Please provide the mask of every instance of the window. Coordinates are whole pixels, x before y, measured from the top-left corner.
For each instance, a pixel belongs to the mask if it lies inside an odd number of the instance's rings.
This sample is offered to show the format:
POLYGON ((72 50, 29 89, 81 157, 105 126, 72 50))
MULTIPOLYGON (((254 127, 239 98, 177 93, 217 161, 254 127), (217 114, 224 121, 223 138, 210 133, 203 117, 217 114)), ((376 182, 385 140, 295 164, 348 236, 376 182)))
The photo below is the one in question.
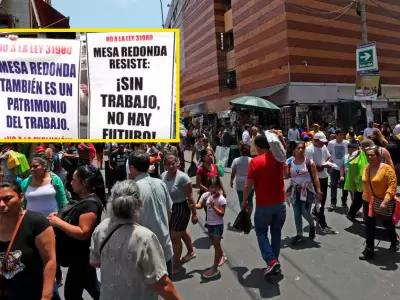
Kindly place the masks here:
POLYGON ((234 41, 233 30, 232 30, 228 32, 226 32, 226 37, 227 51, 235 50, 234 49, 234 41))
POLYGON ((234 70, 230 70, 232 71, 221 71, 219 74, 219 85, 220 91, 226 90, 228 89, 232 89, 236 88, 237 85, 236 80, 236 71, 234 70))
POLYGON ((221 50, 227 52, 233 50, 234 50, 234 41, 233 30, 228 31, 230 32, 222 32, 221 35, 221 50))
POLYGON ((236 71, 234 70, 232 70, 228 72, 226 85, 228 89, 232 89, 236 87, 236 71))
POLYGON ((223 0, 223 5, 224 3, 226 7, 226 11, 227 10, 231 9, 231 0, 223 0))

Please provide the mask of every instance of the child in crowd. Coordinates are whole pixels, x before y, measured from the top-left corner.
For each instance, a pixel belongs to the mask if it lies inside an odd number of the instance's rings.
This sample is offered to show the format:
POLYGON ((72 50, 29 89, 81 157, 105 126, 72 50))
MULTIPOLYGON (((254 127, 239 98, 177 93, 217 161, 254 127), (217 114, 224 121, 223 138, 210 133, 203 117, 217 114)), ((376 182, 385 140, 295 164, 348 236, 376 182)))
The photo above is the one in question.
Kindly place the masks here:
POLYGON ((212 268, 202 274, 204 278, 208 279, 216 277, 220 275, 218 267, 224 265, 226 258, 221 247, 221 240, 223 235, 224 225, 223 219, 227 202, 225 198, 222 194, 222 184, 219 177, 208 177, 209 185, 208 192, 204 193, 201 197, 198 204, 196 206, 197 209, 201 209, 207 206, 207 217, 208 233, 215 250, 214 262, 212 268))

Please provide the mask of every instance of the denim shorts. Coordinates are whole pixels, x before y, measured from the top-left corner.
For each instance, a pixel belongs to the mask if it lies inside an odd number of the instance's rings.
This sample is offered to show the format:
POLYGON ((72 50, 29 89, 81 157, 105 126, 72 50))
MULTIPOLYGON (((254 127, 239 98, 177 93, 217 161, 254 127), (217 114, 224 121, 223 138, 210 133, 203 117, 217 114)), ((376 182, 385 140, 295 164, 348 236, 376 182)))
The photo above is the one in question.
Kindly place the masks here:
POLYGON ((220 225, 208 225, 208 234, 215 237, 221 237, 222 239, 224 229, 224 225, 222 224, 218 224, 220 225))

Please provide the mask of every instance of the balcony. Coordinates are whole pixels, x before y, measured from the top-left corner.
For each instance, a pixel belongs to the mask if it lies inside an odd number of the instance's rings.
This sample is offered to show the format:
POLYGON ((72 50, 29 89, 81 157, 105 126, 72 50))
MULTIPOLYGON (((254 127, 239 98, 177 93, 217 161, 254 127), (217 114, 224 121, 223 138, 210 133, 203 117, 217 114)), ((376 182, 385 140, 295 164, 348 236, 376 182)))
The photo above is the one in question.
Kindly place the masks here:
POLYGON ((227 61, 227 69, 230 70, 235 69, 236 65, 235 64, 235 51, 233 50, 229 51, 228 51, 226 55, 227 61))
POLYGON ((226 11, 224 15, 225 31, 225 32, 229 31, 233 29, 233 22, 232 13, 232 9, 230 9, 226 11))

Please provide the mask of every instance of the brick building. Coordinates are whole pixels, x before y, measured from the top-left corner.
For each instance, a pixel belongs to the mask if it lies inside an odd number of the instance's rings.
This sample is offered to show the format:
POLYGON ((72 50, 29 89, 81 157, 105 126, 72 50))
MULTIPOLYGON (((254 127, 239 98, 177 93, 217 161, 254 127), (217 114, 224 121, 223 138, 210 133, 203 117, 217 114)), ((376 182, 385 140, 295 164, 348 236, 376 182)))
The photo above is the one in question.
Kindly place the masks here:
MULTIPOLYGON (((348 0, 198 0, 175 0, 171 4, 166 23, 167 27, 177 27, 181 29, 181 48, 183 63, 181 63, 181 99, 185 109, 205 109, 209 112, 228 110, 230 100, 241 95, 250 94, 266 98, 278 105, 283 106, 292 103, 315 104, 335 103, 339 100, 353 100, 355 77, 355 53, 356 45, 361 44, 361 33, 360 18, 357 14, 356 3, 348 0)), ((394 15, 400 16, 400 2, 396 0, 367 1, 368 35, 369 40, 377 42, 378 59, 381 72, 382 96, 387 103, 400 98, 400 22, 394 15)))

